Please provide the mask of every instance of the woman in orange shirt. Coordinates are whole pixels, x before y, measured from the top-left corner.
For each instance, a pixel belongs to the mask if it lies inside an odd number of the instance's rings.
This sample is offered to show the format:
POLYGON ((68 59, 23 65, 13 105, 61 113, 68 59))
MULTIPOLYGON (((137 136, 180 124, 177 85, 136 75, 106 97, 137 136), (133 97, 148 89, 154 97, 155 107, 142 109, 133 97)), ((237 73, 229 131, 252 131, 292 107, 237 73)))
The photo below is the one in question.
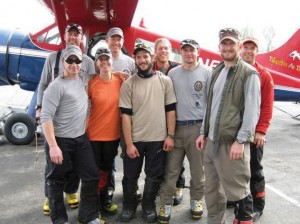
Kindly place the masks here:
POLYGON ((112 72, 112 56, 110 51, 107 47, 102 47, 96 50, 95 63, 98 73, 89 81, 88 88, 88 95, 91 104, 89 118, 88 116, 87 132, 90 141, 93 148, 96 161, 99 171, 99 192, 101 205, 103 209, 110 213, 117 213, 117 205, 113 204, 107 193, 107 184, 111 175, 114 160, 118 152, 118 149, 120 137, 120 114, 118 105, 119 101, 120 89, 122 83, 121 74, 112 72))

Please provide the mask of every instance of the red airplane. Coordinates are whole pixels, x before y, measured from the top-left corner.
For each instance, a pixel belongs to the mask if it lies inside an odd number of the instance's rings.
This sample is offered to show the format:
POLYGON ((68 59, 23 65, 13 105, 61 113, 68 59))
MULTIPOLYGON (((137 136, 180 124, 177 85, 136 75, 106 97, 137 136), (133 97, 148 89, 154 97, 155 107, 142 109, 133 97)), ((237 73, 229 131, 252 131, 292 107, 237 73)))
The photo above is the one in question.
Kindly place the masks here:
MULTIPOLYGON (((74 23, 80 24, 83 28, 86 40, 88 40, 82 48, 89 56, 93 58, 100 41, 104 41, 109 28, 117 26, 123 30, 125 38, 123 50, 126 54, 132 55, 134 45, 138 42, 146 42, 152 45, 155 40, 163 35, 149 31, 143 27, 143 20, 138 28, 131 25, 132 20, 139 0, 123 1, 125 0, 91 0, 87 1, 73 0, 43 0, 42 2, 51 10, 54 15, 56 22, 40 31, 35 33, 26 34, 19 31, 12 32, 5 30, 0 30, 0 85, 9 85, 19 84, 22 89, 36 91, 45 59, 50 52, 64 48, 65 44, 63 40, 64 30, 67 24, 74 23)), ((275 86, 275 100, 282 101, 289 101, 300 102, 300 29, 298 29, 294 35, 281 47, 273 51, 266 53, 257 55, 257 61, 264 66, 271 72, 275 86)), ((35 116, 36 94, 34 96, 28 108, 26 113, 32 116, 16 114, 11 116, 6 120, 5 129, 10 141, 16 144, 27 144, 33 139, 34 125, 33 117, 35 116)), ((213 68, 221 61, 220 53, 201 48, 199 62, 207 65, 213 68)), ((167 37, 171 41, 173 48, 173 61, 181 62, 179 53, 180 45, 180 41, 173 38, 167 37)), ((294 117, 296 120, 299 115, 294 117)))

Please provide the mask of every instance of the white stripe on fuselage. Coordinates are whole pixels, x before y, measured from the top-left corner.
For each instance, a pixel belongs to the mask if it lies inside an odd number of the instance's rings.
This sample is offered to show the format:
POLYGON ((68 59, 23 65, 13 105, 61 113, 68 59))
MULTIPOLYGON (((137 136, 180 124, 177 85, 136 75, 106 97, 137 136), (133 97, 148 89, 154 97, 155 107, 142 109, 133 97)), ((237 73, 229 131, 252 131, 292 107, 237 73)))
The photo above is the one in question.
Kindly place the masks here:
MULTIPOLYGON (((18 55, 26 56, 31 57, 35 57, 46 58, 50 52, 50 51, 37 50, 24 48, 14 47, 9 47, 9 54, 18 55)), ((0 53, 6 54, 7 46, 0 45, 0 53)))
POLYGON ((279 90, 287 91, 294 92, 299 92, 300 94, 300 89, 298 88, 291 87, 278 85, 276 85, 275 84, 274 89, 279 90))

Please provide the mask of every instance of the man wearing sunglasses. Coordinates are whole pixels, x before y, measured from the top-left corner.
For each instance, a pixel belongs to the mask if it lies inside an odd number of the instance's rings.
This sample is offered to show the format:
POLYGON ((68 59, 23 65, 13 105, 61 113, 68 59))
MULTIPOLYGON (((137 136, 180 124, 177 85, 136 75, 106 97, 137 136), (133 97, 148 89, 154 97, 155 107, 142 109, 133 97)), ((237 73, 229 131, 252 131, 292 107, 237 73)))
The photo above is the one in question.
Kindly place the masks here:
POLYGON ((253 141, 254 132, 260 113, 260 80, 258 72, 251 66, 245 62, 239 57, 240 43, 240 35, 238 31, 230 28, 220 30, 219 35, 219 49, 223 61, 214 69, 209 90, 205 117, 196 146, 200 151, 204 150, 205 190, 205 199, 208 212, 207 223, 212 224, 218 223, 225 224, 226 199, 230 201, 237 201, 238 206, 235 211, 235 217, 234 224, 249 224, 253 223, 252 215, 253 211, 252 207, 253 203, 250 191, 250 148, 249 143, 253 141))
MULTIPOLYGON (((41 76, 40 82, 39 83, 37 96, 36 117, 37 121, 39 121, 42 106, 42 102, 43 94, 46 89, 51 82, 60 74, 64 71, 63 64, 61 58, 61 54, 63 54, 65 50, 50 53, 46 59, 41 76)), ((66 199, 71 208, 77 208, 79 205, 79 199, 77 193, 79 185, 79 179, 73 170, 72 166, 70 163, 69 170, 66 174, 66 182, 64 190, 66 194, 66 199)), ((78 46, 82 43, 83 37, 83 31, 81 26, 77 24, 70 24, 66 26, 64 37, 67 46, 71 45, 78 46)), ((83 53, 80 71, 83 75, 90 74, 95 74, 95 68, 93 60, 83 53)), ((45 183, 45 193, 46 199, 43 206, 43 215, 50 215, 49 202, 47 196, 47 186, 45 183)), ((45 176, 49 173, 47 164, 50 162, 46 157, 46 161, 45 176)), ((45 141, 45 151, 49 147, 45 141)))
POLYGON ((180 174, 185 155, 189 161, 191 174, 190 189, 190 209, 193 219, 200 219, 203 213, 202 202, 204 194, 204 182, 203 159, 203 153, 196 150, 195 146, 195 142, 198 136, 205 109, 209 82, 211 74, 211 69, 203 65, 200 65, 198 61, 199 45, 195 40, 189 39, 181 41, 181 48, 180 52, 182 59, 182 65, 177 66, 169 71, 169 77, 172 79, 177 99, 176 112, 176 120, 175 143, 174 149, 168 153, 164 179, 161 187, 160 194, 161 203, 160 208, 160 212, 158 218, 159 223, 168 223, 171 217, 171 207, 173 203, 173 196, 176 190, 176 182, 180 174))
POLYGON ((44 92, 41 116, 41 121, 45 137, 48 144, 49 150, 46 150, 46 157, 50 160, 48 164, 49 168, 46 178, 47 189, 50 207, 50 216, 53 224, 59 224, 68 222, 68 218, 64 204, 63 193, 65 182, 65 176, 71 163, 76 173, 81 179, 81 200, 78 215, 78 223, 87 223, 100 224, 98 217, 98 197, 97 193, 98 187, 98 170, 90 143, 86 134, 85 135, 88 103, 87 87, 89 75, 79 75, 83 58, 81 50, 78 46, 72 45, 68 45, 62 54, 62 62, 64 70, 48 87, 44 92))
POLYGON ((121 222, 129 222, 134 217, 138 203, 136 195, 136 187, 143 165, 144 158, 145 160, 145 173, 146 175, 142 201, 143 218, 148 223, 156 222, 157 216, 155 201, 163 177, 164 171, 166 152, 172 150, 174 145, 175 117, 176 99, 171 79, 159 72, 153 70, 153 51, 147 44, 139 43, 134 47, 135 62, 138 69, 137 73, 132 76, 122 84, 121 89, 119 106, 122 113, 122 125, 126 146, 126 153, 123 160, 124 164, 124 174, 122 182, 123 188, 123 197, 124 199, 121 217, 121 222))

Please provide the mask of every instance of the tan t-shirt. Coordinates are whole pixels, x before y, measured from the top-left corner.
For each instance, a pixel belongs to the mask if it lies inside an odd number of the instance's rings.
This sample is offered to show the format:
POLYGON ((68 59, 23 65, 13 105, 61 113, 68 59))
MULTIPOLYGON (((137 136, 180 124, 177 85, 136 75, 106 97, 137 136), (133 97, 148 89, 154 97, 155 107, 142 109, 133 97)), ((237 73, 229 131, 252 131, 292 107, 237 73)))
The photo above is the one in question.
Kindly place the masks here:
POLYGON ((167 133, 166 118, 165 105, 176 103, 176 99, 172 82, 170 78, 164 75, 155 75, 149 78, 142 78, 135 74, 124 82, 121 88, 119 108, 120 107, 128 109, 132 109, 132 136, 133 142, 163 141, 166 137, 167 133))

